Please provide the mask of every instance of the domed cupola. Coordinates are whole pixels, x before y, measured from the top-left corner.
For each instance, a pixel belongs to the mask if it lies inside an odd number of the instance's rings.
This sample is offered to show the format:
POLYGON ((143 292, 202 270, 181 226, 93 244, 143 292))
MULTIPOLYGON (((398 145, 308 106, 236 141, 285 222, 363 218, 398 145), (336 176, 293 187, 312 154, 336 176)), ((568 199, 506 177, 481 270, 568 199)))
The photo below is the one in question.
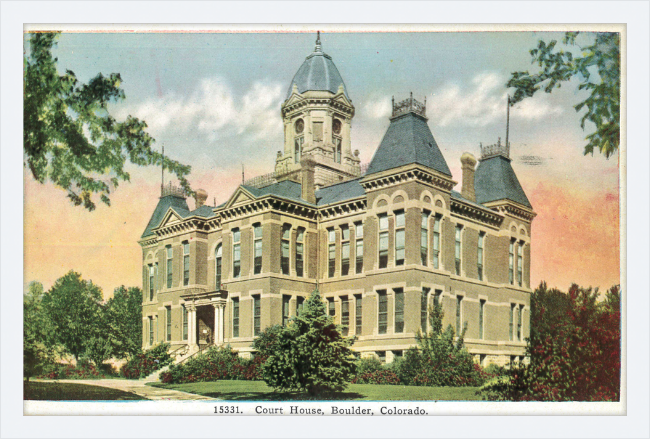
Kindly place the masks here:
POLYGON ((320 36, 318 31, 315 49, 305 60, 293 78, 290 84, 285 99, 289 99, 293 91, 295 85, 299 94, 301 94, 307 91, 327 91, 336 94, 342 84, 345 96, 349 99, 345 85, 342 78, 331 57, 323 52, 320 40, 320 36))
POLYGON ((322 51, 319 32, 315 49, 305 60, 291 82, 285 102, 280 106, 284 125, 284 151, 278 151, 275 170, 276 176, 284 175, 288 178, 301 168, 301 160, 309 155, 315 171, 314 180, 316 189, 346 178, 360 176, 358 151, 352 152, 350 138, 351 122, 355 111, 340 74, 331 57, 322 51))

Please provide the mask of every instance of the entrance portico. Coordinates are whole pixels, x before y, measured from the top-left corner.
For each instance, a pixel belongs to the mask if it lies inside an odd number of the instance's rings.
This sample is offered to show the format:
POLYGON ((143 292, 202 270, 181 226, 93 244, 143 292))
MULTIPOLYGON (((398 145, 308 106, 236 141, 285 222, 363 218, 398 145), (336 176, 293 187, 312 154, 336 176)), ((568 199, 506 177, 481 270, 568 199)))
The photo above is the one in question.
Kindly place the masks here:
POLYGON ((185 305, 188 311, 188 338, 187 343, 189 347, 189 352, 195 352, 199 350, 202 345, 209 345, 222 346, 224 343, 224 322, 227 291, 202 292, 194 292, 182 295, 181 298, 185 301, 185 305))

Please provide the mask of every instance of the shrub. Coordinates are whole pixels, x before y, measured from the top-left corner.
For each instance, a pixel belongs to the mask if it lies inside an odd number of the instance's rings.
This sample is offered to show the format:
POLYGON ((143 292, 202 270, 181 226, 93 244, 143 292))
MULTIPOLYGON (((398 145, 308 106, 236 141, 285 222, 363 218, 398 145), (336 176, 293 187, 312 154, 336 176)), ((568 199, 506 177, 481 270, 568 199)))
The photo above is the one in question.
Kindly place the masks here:
POLYGON ((112 378, 116 375, 104 369, 98 368, 88 361, 83 361, 80 359, 77 365, 54 363, 47 365, 42 372, 37 378, 52 379, 93 379, 112 378))
POLYGON ((372 373, 383 370, 383 365, 379 359, 372 357, 366 358, 359 359, 355 362, 356 366, 356 376, 358 377, 365 374, 372 373))
POLYGON ((318 291, 316 289, 305 302, 301 312, 289 322, 287 326, 281 328, 273 345, 273 351, 263 366, 263 376, 266 383, 277 390, 305 391, 311 396, 327 391, 342 391, 354 375, 355 366, 353 353, 350 348, 354 338, 346 338, 341 335, 332 318, 326 314, 326 308, 318 291))
POLYGON ((394 385, 401 384, 400 380, 396 373, 390 370, 381 370, 370 371, 362 373, 357 373, 356 377, 352 379, 351 384, 389 384, 394 385))
POLYGON ((618 287, 611 287, 603 302, 597 302, 598 290, 580 288, 574 284, 562 300, 555 300, 564 294, 556 290, 548 290, 543 282, 531 297, 531 336, 528 342, 527 353, 530 357, 530 365, 513 365, 504 378, 489 383, 480 390, 484 399, 518 401, 620 401, 620 293, 618 287))
POLYGON ((142 353, 134 355, 120 370, 120 374, 126 378, 133 379, 143 378, 149 375, 155 371, 174 361, 168 353, 169 344, 162 343, 142 353))
POLYGON ((256 357, 252 359, 244 359, 239 357, 237 353, 228 346, 226 347, 211 347, 205 352, 190 358, 185 363, 170 366, 169 371, 161 373, 160 380, 164 383, 184 383, 208 381, 223 380, 259 380, 262 378, 261 371, 261 365, 264 361, 262 357, 256 357))

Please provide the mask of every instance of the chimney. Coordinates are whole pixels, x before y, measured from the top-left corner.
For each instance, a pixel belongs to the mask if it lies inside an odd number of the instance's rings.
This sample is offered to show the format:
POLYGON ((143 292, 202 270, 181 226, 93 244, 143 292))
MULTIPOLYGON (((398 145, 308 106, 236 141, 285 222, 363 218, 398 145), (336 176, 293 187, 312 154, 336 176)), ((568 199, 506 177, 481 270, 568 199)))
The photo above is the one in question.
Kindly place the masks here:
POLYGON ((314 161, 308 154, 301 159, 301 198, 307 202, 314 204, 316 204, 315 189, 315 184, 314 182, 315 178, 314 161))
POLYGON ((473 202, 476 202, 475 187, 474 185, 475 181, 475 166, 477 162, 476 158, 471 153, 464 153, 461 157, 462 179, 462 185, 461 194, 464 198, 473 202))
POLYGON ((196 209, 197 209, 204 205, 206 200, 207 200, 208 193, 203 189, 197 189, 195 195, 196 209))

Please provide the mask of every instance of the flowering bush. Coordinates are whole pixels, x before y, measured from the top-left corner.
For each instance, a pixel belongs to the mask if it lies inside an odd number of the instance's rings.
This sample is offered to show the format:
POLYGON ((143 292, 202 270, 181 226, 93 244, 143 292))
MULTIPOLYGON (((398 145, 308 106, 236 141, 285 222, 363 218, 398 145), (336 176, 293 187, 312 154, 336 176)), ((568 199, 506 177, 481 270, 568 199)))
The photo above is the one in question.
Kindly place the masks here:
POLYGON ((171 366, 169 371, 161 373, 160 380, 164 383, 184 383, 205 381, 226 380, 262 380, 261 367, 265 359, 259 356, 252 359, 244 359, 239 357, 237 353, 229 347, 211 347, 205 352, 189 359, 184 363, 171 366))
POLYGON ((603 302, 597 302, 598 290, 580 288, 574 284, 566 295, 557 290, 548 290, 543 282, 533 295, 531 302, 531 336, 528 342, 527 351, 530 357, 530 365, 513 365, 506 377, 487 384, 481 389, 484 399, 524 401, 534 400, 545 401, 620 401, 620 293, 618 287, 611 287, 603 302))
POLYGON ((79 361, 77 365, 57 363, 47 365, 44 369, 41 375, 38 375, 37 378, 46 379, 94 379, 111 378, 115 376, 115 374, 109 372, 108 370, 97 368, 94 365, 87 362, 79 361))
POLYGON ((366 372, 356 375, 356 377, 352 379, 351 384, 389 384, 394 385, 401 384, 400 380, 396 373, 390 370, 376 370, 371 372, 366 372))
POLYGON ((134 355, 120 370, 120 374, 125 378, 134 379, 143 378, 168 364, 172 363, 173 359, 168 352, 169 345, 165 343, 162 343, 145 352, 134 355))

